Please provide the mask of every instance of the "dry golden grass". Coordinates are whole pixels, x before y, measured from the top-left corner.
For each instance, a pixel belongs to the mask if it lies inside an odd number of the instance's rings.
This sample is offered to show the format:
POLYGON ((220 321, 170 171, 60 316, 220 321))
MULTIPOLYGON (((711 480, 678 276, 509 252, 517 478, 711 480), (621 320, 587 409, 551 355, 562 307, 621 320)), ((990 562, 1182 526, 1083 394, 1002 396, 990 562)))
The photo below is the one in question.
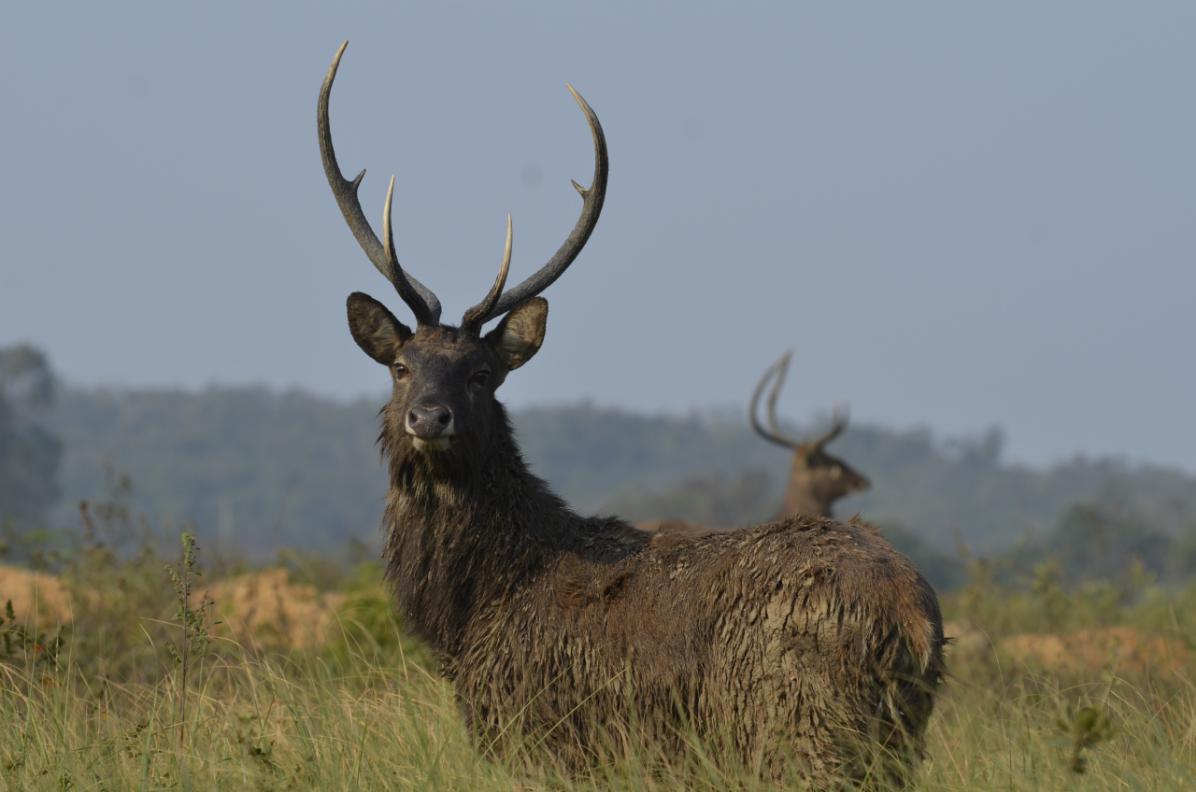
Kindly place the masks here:
POLYGON ((314 586, 292 583, 285 569, 271 568, 196 587, 193 607, 205 596, 215 604, 215 611, 220 622, 216 632, 222 632, 247 645, 294 648, 307 648, 327 642, 337 629, 337 613, 347 597, 339 592, 320 593, 314 586))
POLYGON ((1089 628, 1062 634, 1034 633, 1011 636, 1000 641, 996 648, 999 658, 1017 665, 1056 674, 1091 675, 1107 671, 1119 675, 1137 676, 1150 674, 1181 675, 1192 668, 1192 652, 1180 641, 1127 626, 1089 628))
POLYGON ((70 623, 73 618, 72 598, 66 586, 56 576, 9 566, 0 566, 0 610, 9 601, 20 622, 33 627, 44 628, 70 623))
POLYGON ((960 663, 970 664, 993 652, 993 643, 991 637, 968 620, 950 620, 943 623, 944 635, 947 640, 945 655, 949 666, 954 666, 960 663))
MULTIPOLYGON (((322 593, 310 585, 292 583, 285 569, 272 568, 196 587, 192 605, 196 607, 204 596, 213 602, 220 622, 216 632, 247 644, 277 648, 304 648, 326 643, 334 634, 338 609, 345 603, 346 596, 338 592, 322 593)), ((73 623, 75 611, 71 589, 57 576, 10 566, 0 566, 0 610, 9 600, 20 623, 41 629, 73 623)))

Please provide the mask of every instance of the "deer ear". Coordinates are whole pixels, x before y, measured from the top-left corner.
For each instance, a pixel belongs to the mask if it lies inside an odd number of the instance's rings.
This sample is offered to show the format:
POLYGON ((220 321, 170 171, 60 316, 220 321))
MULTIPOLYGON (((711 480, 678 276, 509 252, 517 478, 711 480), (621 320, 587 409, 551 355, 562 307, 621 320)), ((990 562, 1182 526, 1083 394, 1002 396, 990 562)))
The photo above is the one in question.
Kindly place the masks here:
POLYGON ((384 305, 364 293, 354 292, 347 299, 347 309, 350 331, 357 345, 370 357, 379 363, 389 366, 394 363, 398 351, 412 335, 412 331, 397 320, 384 305))
POLYGON ((507 314, 496 328, 488 333, 485 339, 492 347, 507 370, 513 370, 523 365, 537 352, 544 340, 548 310, 548 302, 540 297, 533 297, 518 305, 507 314))

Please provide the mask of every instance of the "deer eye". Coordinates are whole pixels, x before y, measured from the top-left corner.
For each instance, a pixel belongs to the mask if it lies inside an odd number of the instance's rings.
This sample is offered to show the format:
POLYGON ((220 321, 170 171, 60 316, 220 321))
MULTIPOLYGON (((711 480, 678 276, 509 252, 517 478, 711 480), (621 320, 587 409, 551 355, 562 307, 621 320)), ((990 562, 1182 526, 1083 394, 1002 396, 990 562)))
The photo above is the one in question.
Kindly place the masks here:
POLYGON ((392 367, 395 377, 399 379, 405 378, 411 371, 402 363, 395 363, 392 367))
POLYGON ((488 370, 480 370, 472 375, 469 381, 471 385, 483 388, 489 386, 491 379, 491 372, 488 370))

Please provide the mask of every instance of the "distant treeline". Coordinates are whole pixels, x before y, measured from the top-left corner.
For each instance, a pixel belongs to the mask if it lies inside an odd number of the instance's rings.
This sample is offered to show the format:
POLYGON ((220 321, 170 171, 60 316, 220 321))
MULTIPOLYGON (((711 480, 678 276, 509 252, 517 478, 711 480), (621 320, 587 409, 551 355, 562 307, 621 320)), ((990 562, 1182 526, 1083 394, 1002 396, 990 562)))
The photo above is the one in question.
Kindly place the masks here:
MULTIPOLYGON (((64 497, 59 517, 79 499, 103 498, 110 476, 126 474, 133 482, 136 507, 159 519, 193 523, 201 536, 233 538, 252 554, 271 553, 282 544, 318 551, 375 535, 385 489, 384 470, 375 446, 380 398, 338 402, 300 392, 253 387, 219 387, 204 390, 61 388, 48 424, 65 447, 58 486, 64 497)), ((1004 463, 1001 432, 994 429, 970 438, 938 439, 926 428, 900 430, 855 423, 834 445, 835 452, 872 477, 873 490, 839 503, 839 516, 858 513, 936 552, 954 555, 961 546, 979 554, 1034 546, 1054 534, 1077 507, 1175 539, 1196 525, 1196 478, 1179 470, 1080 457, 1045 470, 1004 463)), ((766 519, 775 511, 789 463, 788 454, 756 438, 738 413, 654 415, 582 404, 519 410, 512 416, 525 454, 535 470, 581 512, 608 511, 633 519, 676 517, 725 526, 766 519)))
MULTIPOLYGON (((63 527, 80 527, 79 502, 130 504, 160 534, 188 528, 210 543, 254 558, 273 557, 282 547, 324 554, 375 542, 386 482, 375 441, 382 398, 342 401, 260 387, 211 388, 200 391, 61 387, 43 354, 29 345, 0 346, 0 557, 36 534, 52 536, 63 527)), ((1028 574, 1042 558, 1055 558, 1059 574, 1073 579, 1117 576, 1133 564, 1161 578, 1196 575, 1196 478, 1179 470, 1080 457, 1045 470, 1004 463, 1000 430, 991 429, 972 437, 938 439, 926 428, 899 430, 854 423, 832 449, 871 478, 874 489, 837 504, 840 518, 859 513, 878 526, 942 586, 961 580, 966 557, 990 556, 996 566, 1028 574)), ((632 520, 679 518, 725 528, 768 519, 776 512, 790 462, 788 454, 754 436, 740 410, 683 415, 638 413, 583 404, 524 409, 512 415, 523 449, 532 467, 581 512, 615 513, 632 520)), ((786 427, 794 435, 811 434, 818 427, 786 427)))

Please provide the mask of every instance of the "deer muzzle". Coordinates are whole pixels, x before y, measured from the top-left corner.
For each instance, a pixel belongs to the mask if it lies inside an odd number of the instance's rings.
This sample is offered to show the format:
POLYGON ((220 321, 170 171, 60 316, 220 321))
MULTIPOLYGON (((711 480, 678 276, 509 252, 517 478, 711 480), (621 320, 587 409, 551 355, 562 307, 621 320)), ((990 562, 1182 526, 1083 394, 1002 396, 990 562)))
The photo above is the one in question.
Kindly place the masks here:
POLYGON ((444 405, 432 403, 423 403, 415 406, 408 412, 405 423, 406 433, 411 437, 416 448, 422 450, 443 450, 448 448, 454 435, 454 417, 451 409, 444 405))

